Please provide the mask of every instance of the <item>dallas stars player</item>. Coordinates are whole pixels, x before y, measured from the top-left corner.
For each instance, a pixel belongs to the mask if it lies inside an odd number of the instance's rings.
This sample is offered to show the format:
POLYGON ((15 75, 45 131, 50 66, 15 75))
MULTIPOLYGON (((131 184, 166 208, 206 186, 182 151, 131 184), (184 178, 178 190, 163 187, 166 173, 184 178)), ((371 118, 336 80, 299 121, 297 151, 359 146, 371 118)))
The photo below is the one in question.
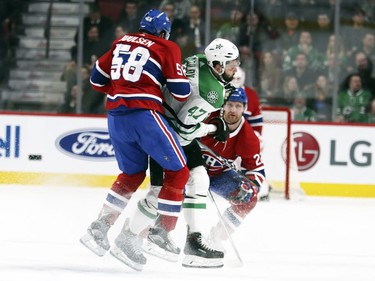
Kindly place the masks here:
MULTIPOLYGON (((181 265, 188 267, 222 267, 224 253, 213 249, 206 245, 202 239, 202 230, 205 225, 205 215, 209 178, 205 168, 200 146, 195 139, 208 135, 212 135, 219 141, 225 141, 229 135, 228 126, 221 117, 212 118, 208 124, 203 121, 213 112, 221 110, 226 94, 235 89, 229 84, 237 70, 239 53, 237 47, 228 40, 219 38, 212 41, 207 47, 204 55, 200 54, 187 58, 184 62, 185 73, 189 80, 192 92, 187 102, 179 103, 174 100, 165 100, 173 110, 167 108, 166 112, 173 124, 188 160, 187 164, 190 171, 190 176, 185 189, 185 197, 183 205, 183 211, 188 231, 184 251, 185 256, 181 265)), ((150 167, 151 185, 151 190, 146 197, 138 202, 138 212, 130 220, 130 228, 141 229, 153 224, 157 216, 156 199, 163 180, 163 172, 155 167, 155 163, 151 161, 150 167)), ((171 255, 166 248, 164 252, 157 251, 160 247, 154 247, 158 242, 151 229, 143 249, 149 253, 173 261, 177 261, 177 257, 171 255)))

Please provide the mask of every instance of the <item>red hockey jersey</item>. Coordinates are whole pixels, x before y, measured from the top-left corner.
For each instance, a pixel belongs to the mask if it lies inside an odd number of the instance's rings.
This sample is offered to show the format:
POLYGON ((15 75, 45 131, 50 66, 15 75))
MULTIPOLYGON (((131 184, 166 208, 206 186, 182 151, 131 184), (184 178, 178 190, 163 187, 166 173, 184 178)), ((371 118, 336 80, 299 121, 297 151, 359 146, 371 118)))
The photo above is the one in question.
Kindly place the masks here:
MULTIPOLYGON (((252 180, 258 181, 260 187, 265 177, 264 165, 260 155, 260 146, 258 137, 255 135, 254 131, 249 124, 245 120, 243 116, 240 125, 235 131, 231 132, 226 142, 220 142, 209 136, 202 138, 201 142, 217 154, 226 159, 233 162, 239 157, 241 157, 241 169, 244 174, 252 180)), ((204 151, 202 151, 206 161, 208 171, 210 176, 218 175, 219 174, 227 169, 225 165, 213 155, 204 151)))
POLYGON ((114 41, 111 50, 102 56, 97 60, 91 75, 90 80, 94 89, 101 92, 107 93, 107 98, 106 107, 108 110, 123 108, 143 108, 156 110, 163 113, 164 110, 162 106, 163 100, 162 87, 166 85, 171 95, 175 98, 180 101, 186 100, 190 93, 189 81, 185 76, 181 64, 181 53, 178 45, 173 42, 148 34, 138 33, 136 34, 128 34, 114 41))

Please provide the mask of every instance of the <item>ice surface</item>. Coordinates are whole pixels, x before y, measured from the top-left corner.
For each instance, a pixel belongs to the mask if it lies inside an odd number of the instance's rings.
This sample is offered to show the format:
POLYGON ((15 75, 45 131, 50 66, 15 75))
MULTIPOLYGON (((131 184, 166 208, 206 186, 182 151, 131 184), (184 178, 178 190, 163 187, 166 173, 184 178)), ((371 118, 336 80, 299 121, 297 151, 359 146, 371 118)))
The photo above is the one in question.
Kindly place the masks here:
MULTIPOLYGON (((236 259, 233 251, 228 244, 226 264, 222 269, 192 269, 182 267, 180 263, 171 263, 149 256, 147 264, 142 272, 137 272, 127 267, 108 254, 101 258, 94 255, 79 243, 79 238, 84 234, 89 223, 96 218, 108 190, 104 188, 40 187, 33 186, 3 185, 0 189, 0 281, 64 281, 163 280, 209 280, 294 281, 375 281, 375 199, 356 199, 325 197, 307 197, 303 200, 284 200, 271 198, 270 202, 260 202, 233 237, 245 266, 235 268, 234 263, 236 259)), ((173 236, 182 248, 185 237, 184 221, 182 215, 173 236)), ((109 233, 111 241, 115 238, 126 216, 125 212, 109 233)), ((209 209, 207 220, 208 224, 216 221, 217 217, 213 209, 209 209)), ((136 199, 143 195, 143 190, 134 195, 136 199)), ((129 205, 128 215, 134 205, 129 205)))

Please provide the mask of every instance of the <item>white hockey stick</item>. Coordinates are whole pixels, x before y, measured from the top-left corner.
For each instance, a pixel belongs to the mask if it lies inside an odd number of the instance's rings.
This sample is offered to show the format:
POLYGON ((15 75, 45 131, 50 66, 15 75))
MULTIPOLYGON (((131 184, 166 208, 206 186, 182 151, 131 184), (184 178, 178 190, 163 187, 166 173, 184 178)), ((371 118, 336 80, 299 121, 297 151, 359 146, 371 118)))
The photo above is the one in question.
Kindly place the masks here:
POLYGON ((211 190, 208 190, 208 196, 213 203, 214 203, 217 214, 221 223, 222 224, 228 238, 228 239, 237 258, 237 263, 231 264, 234 266, 243 266, 244 263, 243 262, 238 250, 230 233, 224 221, 224 219, 219 208, 215 199, 212 193, 211 194, 211 190))
MULTIPOLYGON (((231 245, 238 260, 239 264, 235 264, 238 266, 243 266, 243 262, 240 255, 238 250, 230 233, 225 223, 219 207, 211 191, 212 190, 208 190, 208 195, 211 201, 214 203, 216 211, 220 221, 223 226, 226 233, 229 241, 231 245)), ((202 149, 203 149, 209 152, 216 157, 229 168, 234 170, 239 173, 241 172, 236 169, 236 168, 234 164, 230 162, 225 158, 222 157, 205 145, 198 141, 198 143, 202 149)))

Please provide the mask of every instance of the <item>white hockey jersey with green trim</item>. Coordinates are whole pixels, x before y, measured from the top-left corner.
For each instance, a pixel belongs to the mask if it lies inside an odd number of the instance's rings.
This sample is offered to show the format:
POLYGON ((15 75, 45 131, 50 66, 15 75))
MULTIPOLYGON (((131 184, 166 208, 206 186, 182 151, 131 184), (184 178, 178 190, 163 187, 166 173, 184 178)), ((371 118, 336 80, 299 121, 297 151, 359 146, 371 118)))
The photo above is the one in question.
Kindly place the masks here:
POLYGON ((207 135, 209 131, 208 125, 202 122, 213 112, 221 109, 224 102, 225 91, 224 87, 224 83, 218 80, 211 71, 206 59, 204 55, 199 54, 185 59, 183 63, 186 76, 187 76, 190 82, 191 91, 191 95, 186 101, 182 103, 170 98, 170 95, 165 95, 167 103, 170 105, 177 115, 179 120, 188 125, 197 125, 190 128, 186 128, 180 124, 166 111, 167 115, 171 118, 175 129, 177 133, 182 146, 188 145, 193 139, 202 137, 207 135))

